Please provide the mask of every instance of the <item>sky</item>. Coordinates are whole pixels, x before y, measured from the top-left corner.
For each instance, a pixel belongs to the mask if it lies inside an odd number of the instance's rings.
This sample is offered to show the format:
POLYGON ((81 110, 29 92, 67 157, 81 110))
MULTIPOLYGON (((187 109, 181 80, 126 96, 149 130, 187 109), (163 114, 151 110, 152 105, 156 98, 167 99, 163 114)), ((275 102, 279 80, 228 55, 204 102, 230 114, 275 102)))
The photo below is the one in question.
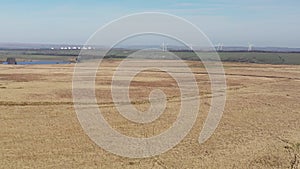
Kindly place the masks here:
POLYGON ((0 31, 0 42, 39 43, 64 44, 84 44, 91 35, 102 26, 107 23, 122 16, 134 13, 143 12, 162 12, 172 14, 184 18, 199 27, 209 38, 215 44, 222 43, 226 46, 246 46, 250 43, 256 46, 291 47, 300 47, 300 9, 300 0, 197 0, 139 0, 112 0, 108 1, 100 0, 42 0, 38 1, 34 0, 0 0, 0 16, 1 20, 0 31))

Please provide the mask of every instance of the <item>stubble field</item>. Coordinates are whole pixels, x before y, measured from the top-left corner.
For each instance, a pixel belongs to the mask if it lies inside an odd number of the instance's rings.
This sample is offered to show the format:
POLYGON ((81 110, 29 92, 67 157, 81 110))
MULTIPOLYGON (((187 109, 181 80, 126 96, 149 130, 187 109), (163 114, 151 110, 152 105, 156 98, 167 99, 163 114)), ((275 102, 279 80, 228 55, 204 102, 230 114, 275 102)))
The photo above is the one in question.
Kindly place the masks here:
MULTIPOLYGON (((142 159, 132 159, 118 156, 105 151, 90 140, 81 127, 75 112, 72 96, 72 78, 74 65, 0 65, 0 168, 293 168, 300 168, 300 95, 300 66, 294 65, 278 65, 235 63, 224 63, 227 83, 227 96, 226 105, 222 120, 212 137, 206 143, 198 144, 198 138, 209 108, 211 96, 209 78, 201 63, 196 61, 187 61, 195 75, 200 90, 201 102, 200 111, 196 123, 189 134, 179 144, 169 151, 155 157, 142 159)), ((175 80, 166 73, 156 70, 143 71, 135 77, 130 86, 130 97, 132 102, 138 110, 144 111, 149 108, 148 96, 152 89, 159 88, 164 91, 168 99, 168 103, 164 113, 157 121, 149 124, 139 124, 130 122, 118 113, 112 101, 110 90, 112 75, 121 60, 105 60, 102 64, 96 79, 96 94, 100 109, 106 119, 113 128, 126 135, 134 137, 150 137, 158 134, 168 129, 176 120, 180 103, 180 92, 175 80)), ((153 60, 150 62, 162 62, 153 60)))

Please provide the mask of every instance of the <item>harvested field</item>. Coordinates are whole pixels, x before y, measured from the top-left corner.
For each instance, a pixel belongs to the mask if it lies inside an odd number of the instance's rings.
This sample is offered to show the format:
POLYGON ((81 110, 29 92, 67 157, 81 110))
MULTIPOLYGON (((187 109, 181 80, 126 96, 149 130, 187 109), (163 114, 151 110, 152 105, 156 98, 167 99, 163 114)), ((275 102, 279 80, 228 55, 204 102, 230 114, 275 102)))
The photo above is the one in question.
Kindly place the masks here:
MULTIPOLYGON (((110 153, 97 146, 83 131, 79 123, 73 106, 72 91, 73 64, 63 65, 0 65, 0 168, 156 168, 290 168, 295 169, 300 167, 300 65, 278 65, 235 63, 224 63, 227 81, 227 98, 225 110, 221 121, 213 136, 206 143, 198 144, 198 137, 207 114, 211 98, 210 83, 207 73, 201 64, 196 61, 186 61, 195 75, 200 90, 201 102, 201 107, 196 123, 189 134, 179 144, 169 151, 155 157, 142 159, 133 159, 121 157, 110 153)), ((149 108, 148 94, 155 88, 159 88, 164 91, 169 102, 164 113, 154 123, 142 124, 133 123, 119 114, 113 103, 110 88, 112 75, 121 60, 104 60, 96 79, 96 95, 99 106, 104 116, 113 128, 126 135, 136 137, 150 137, 158 134, 168 129, 176 119, 180 105, 180 92, 175 80, 165 72, 154 70, 147 70, 140 73, 133 79, 130 88, 131 103, 139 110, 144 111, 149 108)))

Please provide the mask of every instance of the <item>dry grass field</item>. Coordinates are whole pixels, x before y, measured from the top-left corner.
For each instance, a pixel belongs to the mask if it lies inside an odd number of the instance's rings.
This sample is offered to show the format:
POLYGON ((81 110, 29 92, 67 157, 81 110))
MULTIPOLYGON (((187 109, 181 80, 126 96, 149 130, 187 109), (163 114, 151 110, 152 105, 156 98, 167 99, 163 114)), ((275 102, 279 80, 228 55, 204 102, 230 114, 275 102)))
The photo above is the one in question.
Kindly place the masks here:
MULTIPOLYGON (((293 65, 275 65, 236 63, 224 63, 227 82, 227 100, 223 117, 216 131, 208 141, 202 144, 198 144, 198 137, 206 117, 210 102, 210 84, 206 71, 199 62, 187 61, 192 69, 199 85, 201 100, 201 109, 196 123, 189 134, 179 144, 169 151, 155 157, 142 159, 132 159, 118 156, 105 151, 90 140, 79 124, 72 101, 72 84, 73 64, 65 65, 0 65, 0 168, 6 169, 11 168, 130 168, 268 168, 300 168, 300 66, 293 65)), ((137 137, 150 137, 168 129, 176 119, 180 105, 179 90, 175 80, 166 73, 155 70, 143 71, 135 77, 130 86, 130 98, 137 109, 144 111, 149 107, 148 96, 150 91, 154 88, 160 88, 165 92, 169 101, 163 115, 155 122, 148 124, 138 124, 130 122, 118 113, 112 102, 110 91, 111 78, 116 67, 121 62, 117 60, 105 60, 102 64, 96 79, 96 93, 100 109, 111 126, 125 135, 137 137)))

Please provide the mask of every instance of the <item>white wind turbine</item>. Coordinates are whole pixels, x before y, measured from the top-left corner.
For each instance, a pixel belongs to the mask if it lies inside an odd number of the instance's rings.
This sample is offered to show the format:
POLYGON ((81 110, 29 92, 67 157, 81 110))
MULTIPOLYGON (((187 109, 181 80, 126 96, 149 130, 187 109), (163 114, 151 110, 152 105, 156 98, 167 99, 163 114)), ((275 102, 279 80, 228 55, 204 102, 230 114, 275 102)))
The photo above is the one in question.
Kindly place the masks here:
POLYGON ((188 44, 190 45, 188 46, 191 51, 193 51, 193 45, 192 44, 188 44))
POLYGON ((248 52, 252 51, 253 49, 253 44, 248 43, 248 52))
POLYGON ((164 41, 162 44, 162 49, 164 52, 167 51, 167 47, 168 43, 167 45, 164 41))
POLYGON ((223 48, 224 44, 222 42, 221 44, 220 51, 223 51, 223 48))
POLYGON ((219 51, 220 44, 219 42, 216 46, 216 51, 219 51))
POLYGON ((223 46, 224 44, 223 43, 219 43, 217 46, 217 51, 223 51, 223 46))

